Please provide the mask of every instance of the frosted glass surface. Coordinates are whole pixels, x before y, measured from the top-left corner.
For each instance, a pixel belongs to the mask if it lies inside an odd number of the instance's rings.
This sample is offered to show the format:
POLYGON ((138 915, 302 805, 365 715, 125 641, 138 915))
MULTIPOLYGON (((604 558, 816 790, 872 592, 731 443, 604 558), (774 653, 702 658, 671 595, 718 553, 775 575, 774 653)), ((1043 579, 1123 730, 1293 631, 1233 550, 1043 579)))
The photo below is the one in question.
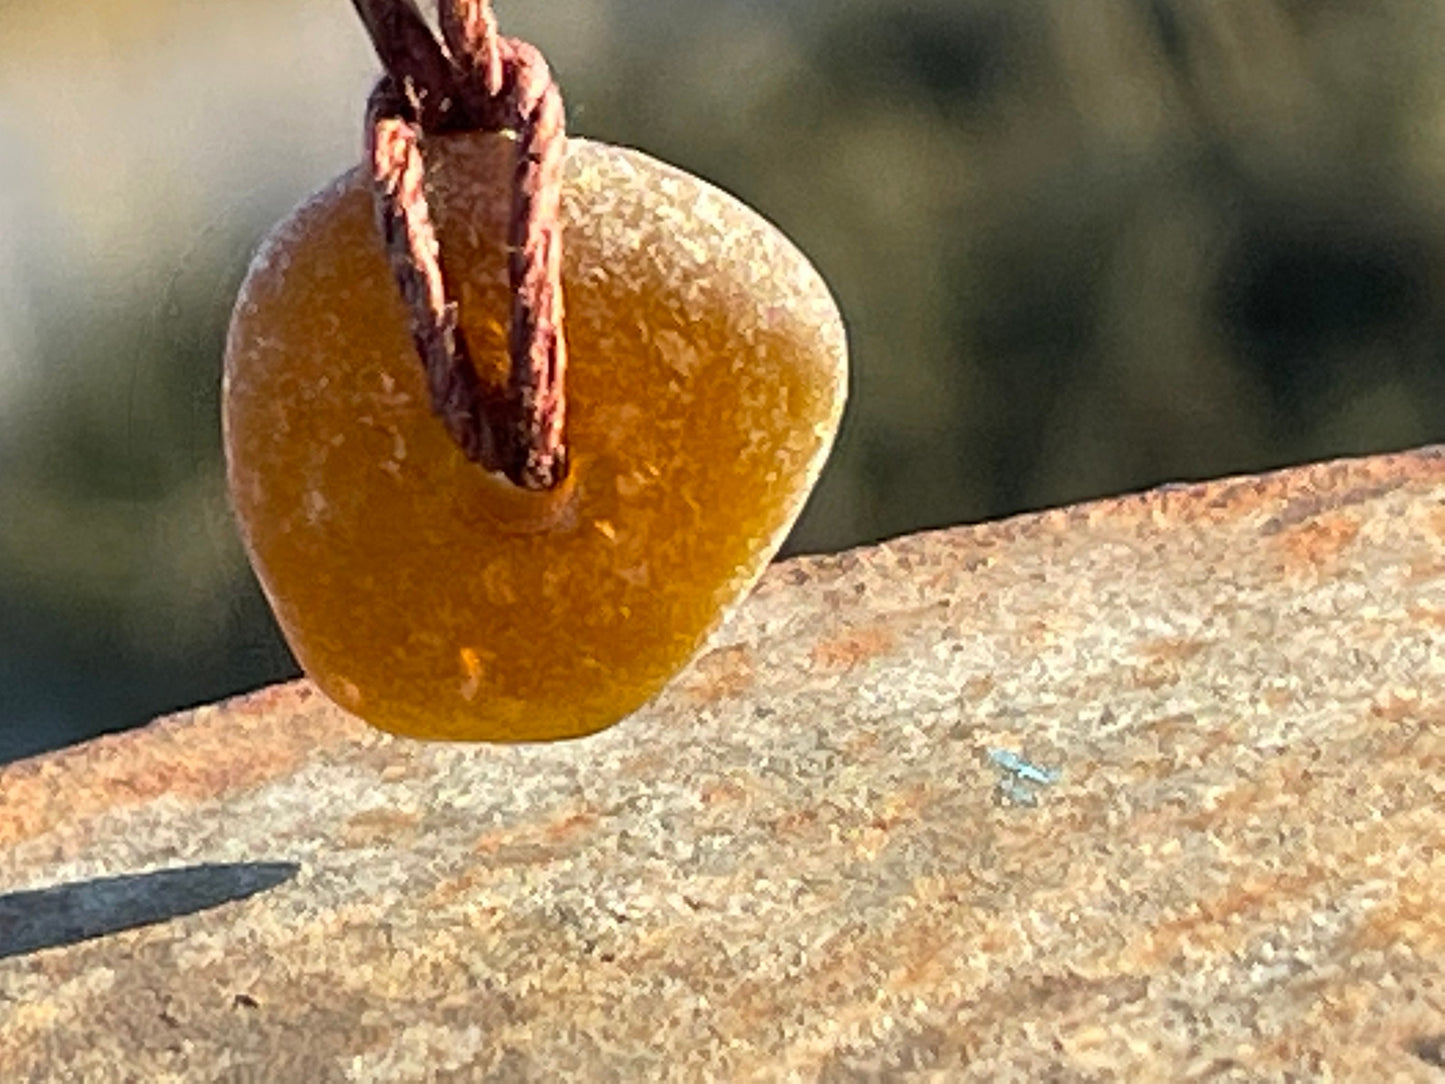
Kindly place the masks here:
MULTIPOLYGON (((703 182, 634 151, 571 139, 564 197, 570 477, 555 493, 526 494, 463 458, 430 410, 421 368, 373 221, 369 185, 361 170, 345 174, 277 227, 254 260, 236 307, 227 350, 224 411, 230 490, 253 563, 291 645, 311 678, 338 704, 383 729, 425 738, 534 741, 582 735, 618 722, 658 692, 761 573, 798 513, 830 447, 846 393, 846 345, 839 314, 821 278, 780 232, 742 204, 703 182)), ((507 293, 505 239, 512 143, 497 135, 465 135, 428 143, 429 195, 462 325, 484 379, 501 380, 506 364, 507 293)))

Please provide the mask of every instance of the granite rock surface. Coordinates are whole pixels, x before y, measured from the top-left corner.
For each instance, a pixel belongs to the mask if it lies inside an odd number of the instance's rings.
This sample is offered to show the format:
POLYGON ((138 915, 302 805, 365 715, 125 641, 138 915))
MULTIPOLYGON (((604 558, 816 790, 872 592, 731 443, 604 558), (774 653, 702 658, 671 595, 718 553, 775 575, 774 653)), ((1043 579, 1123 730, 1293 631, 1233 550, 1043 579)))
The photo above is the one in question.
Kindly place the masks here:
POLYGON ((144 729, 0 768, 0 1081, 386 1081, 738 1079, 855 1080, 1445 1080, 1445 449, 1434 449, 1158 491, 777 565, 695 664, 657 701, 610 732, 568 744, 514 747, 423 745, 369 731, 300 683, 176 715, 144 729))

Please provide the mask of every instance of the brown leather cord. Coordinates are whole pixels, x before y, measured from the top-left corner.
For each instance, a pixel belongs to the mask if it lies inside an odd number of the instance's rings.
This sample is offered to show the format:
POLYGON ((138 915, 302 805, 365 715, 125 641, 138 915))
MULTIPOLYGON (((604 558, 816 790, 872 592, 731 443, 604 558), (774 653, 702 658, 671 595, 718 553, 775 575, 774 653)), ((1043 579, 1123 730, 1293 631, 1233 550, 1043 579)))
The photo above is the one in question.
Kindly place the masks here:
POLYGON ((562 236, 560 202, 566 128, 561 95, 540 52, 527 43, 500 36, 488 0, 439 0, 440 43, 411 0, 353 0, 387 72, 367 102, 367 138, 379 228, 410 317, 412 338, 427 374, 433 409, 468 458, 532 491, 560 484, 567 472, 565 376, 566 360, 561 279, 562 236), (516 152, 508 242, 510 287, 509 378, 504 394, 489 395, 478 377, 442 271, 439 241, 425 196, 424 141, 426 134, 479 130, 511 132, 516 152))

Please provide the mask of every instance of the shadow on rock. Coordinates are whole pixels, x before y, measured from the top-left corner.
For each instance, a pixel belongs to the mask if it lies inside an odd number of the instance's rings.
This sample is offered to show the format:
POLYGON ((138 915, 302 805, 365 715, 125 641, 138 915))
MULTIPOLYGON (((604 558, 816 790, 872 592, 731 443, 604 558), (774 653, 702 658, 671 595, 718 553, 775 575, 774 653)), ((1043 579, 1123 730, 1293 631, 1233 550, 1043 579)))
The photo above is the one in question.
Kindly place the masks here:
POLYGON ((95 879, 0 895, 0 958, 22 955, 50 947, 65 945, 206 910, 268 890, 296 876, 300 865, 290 862, 207 864, 95 879))

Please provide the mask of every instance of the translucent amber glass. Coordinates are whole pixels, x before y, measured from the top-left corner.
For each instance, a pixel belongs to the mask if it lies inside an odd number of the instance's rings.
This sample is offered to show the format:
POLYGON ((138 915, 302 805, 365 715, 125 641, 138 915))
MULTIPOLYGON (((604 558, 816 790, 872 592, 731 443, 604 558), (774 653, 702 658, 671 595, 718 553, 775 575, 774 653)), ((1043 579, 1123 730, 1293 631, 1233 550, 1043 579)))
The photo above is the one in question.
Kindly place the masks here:
MULTIPOLYGON (((256 571, 301 665, 331 699, 380 728, 418 737, 483 740, 556 739, 590 733, 618 721, 657 693, 757 578, 800 510, 836 431, 846 387, 845 340, 838 314, 820 277, 776 229, 738 202, 697 179, 633 151, 573 139, 569 144, 564 202, 570 477, 556 493, 526 494, 464 459, 430 410, 422 373, 375 225, 366 176, 347 173, 280 224, 257 254, 237 303, 226 356, 224 414, 230 492, 256 571)), ((473 353, 488 380, 504 372, 509 303, 505 249, 512 144, 500 136, 467 134, 428 144, 429 191, 448 274, 473 353)))

